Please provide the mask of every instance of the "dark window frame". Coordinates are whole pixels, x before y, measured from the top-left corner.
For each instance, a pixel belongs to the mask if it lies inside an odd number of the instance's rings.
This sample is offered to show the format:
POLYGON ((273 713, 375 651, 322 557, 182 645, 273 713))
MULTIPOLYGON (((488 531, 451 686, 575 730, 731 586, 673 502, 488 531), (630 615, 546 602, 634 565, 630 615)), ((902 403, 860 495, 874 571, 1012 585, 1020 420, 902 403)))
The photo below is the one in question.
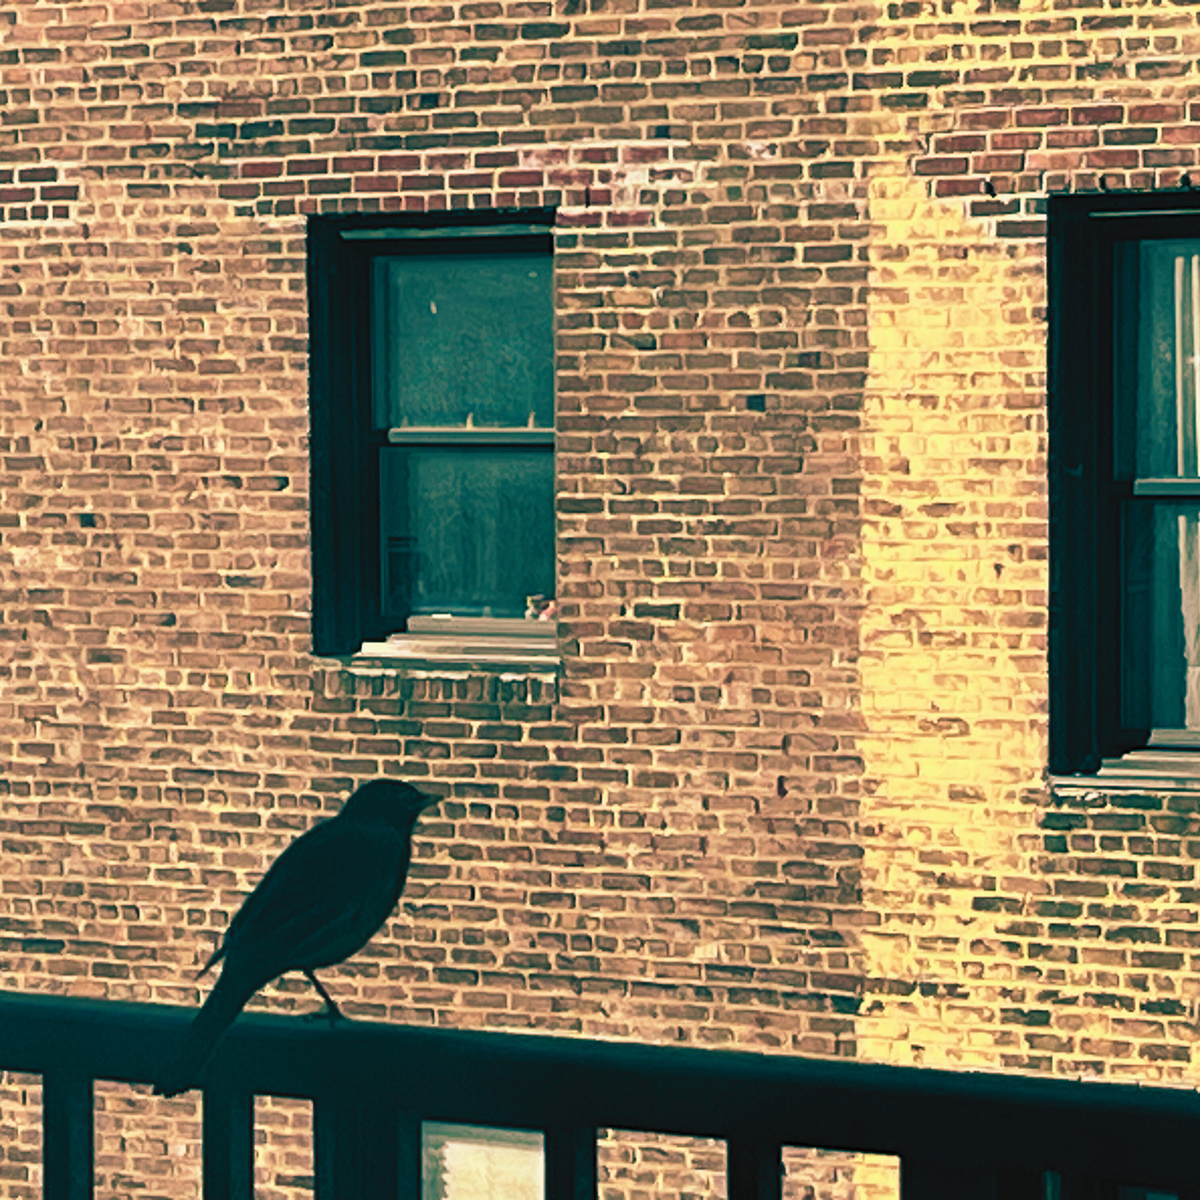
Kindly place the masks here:
POLYGON ((370 261, 387 247, 389 237, 470 237, 483 243, 490 235, 512 237, 522 225, 531 239, 551 239, 555 210, 544 209, 457 211, 420 214, 346 214, 310 216, 307 227, 307 275, 309 303, 310 401, 310 510, 313 587, 312 604, 313 654, 332 656, 353 655, 366 643, 400 631, 389 627, 382 610, 379 457, 388 440, 388 431, 373 428, 370 329, 371 295, 370 261))
POLYGON ((1116 245, 1127 240, 1200 237, 1200 194, 1188 191, 1051 196, 1048 201, 1048 459, 1050 562, 1049 631, 1050 771, 1056 774, 1088 774, 1097 771, 1105 760, 1148 745, 1151 729, 1124 727, 1121 714, 1122 505, 1134 494, 1131 480, 1117 480, 1114 465, 1115 414, 1113 317, 1116 245))

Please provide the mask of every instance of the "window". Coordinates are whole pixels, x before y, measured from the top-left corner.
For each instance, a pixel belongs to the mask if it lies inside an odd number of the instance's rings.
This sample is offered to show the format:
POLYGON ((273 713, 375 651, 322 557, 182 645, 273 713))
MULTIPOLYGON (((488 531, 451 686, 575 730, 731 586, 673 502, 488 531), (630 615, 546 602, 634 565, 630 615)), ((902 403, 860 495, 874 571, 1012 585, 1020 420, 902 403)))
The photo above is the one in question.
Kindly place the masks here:
POLYGON ((483 641, 552 634, 555 608, 554 503, 554 356, 550 212, 509 214, 443 214, 401 221, 375 216, 313 217, 309 227, 309 274, 312 323, 312 501, 315 653, 348 654, 389 635, 483 641))
POLYGON ((1092 772, 1107 759, 1146 747, 1159 751, 1200 750, 1200 197, 1187 193, 1054 197, 1050 202, 1051 769, 1059 773, 1092 772))

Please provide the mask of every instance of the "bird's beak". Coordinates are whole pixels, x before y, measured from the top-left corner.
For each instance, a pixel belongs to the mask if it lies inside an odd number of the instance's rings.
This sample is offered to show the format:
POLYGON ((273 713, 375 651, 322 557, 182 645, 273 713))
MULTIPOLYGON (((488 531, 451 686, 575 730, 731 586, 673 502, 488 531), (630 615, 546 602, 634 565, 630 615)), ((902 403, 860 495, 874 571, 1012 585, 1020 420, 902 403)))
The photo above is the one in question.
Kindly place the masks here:
POLYGON ((426 795, 422 807, 422 811, 427 810, 437 805, 442 801, 443 797, 426 795))

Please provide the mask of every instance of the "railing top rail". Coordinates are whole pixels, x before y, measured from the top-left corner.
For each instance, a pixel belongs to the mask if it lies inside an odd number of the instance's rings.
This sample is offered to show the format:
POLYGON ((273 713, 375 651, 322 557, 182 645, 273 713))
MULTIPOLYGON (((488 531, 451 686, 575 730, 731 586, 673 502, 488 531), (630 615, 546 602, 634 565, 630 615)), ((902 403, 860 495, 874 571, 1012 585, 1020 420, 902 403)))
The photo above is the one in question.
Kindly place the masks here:
MULTIPOLYGON (((470 1031, 350 1021, 334 1027, 293 1017, 247 1014, 229 1031, 207 1075, 233 1091, 330 1098, 370 1095, 380 1104, 419 1113, 426 1120, 537 1128, 613 1127, 705 1136, 766 1138, 788 1144, 946 1159, 1005 1162, 1015 1166, 1104 1169, 1126 1175, 1152 1161, 1161 1174, 1190 1175, 1200 1128, 1200 1096, 1194 1088, 1083 1081, 997 1072, 904 1067, 856 1061, 504 1032, 470 1031)), ((0 1068, 145 1083, 195 1012, 178 1007, 0 992, 0 1068)))

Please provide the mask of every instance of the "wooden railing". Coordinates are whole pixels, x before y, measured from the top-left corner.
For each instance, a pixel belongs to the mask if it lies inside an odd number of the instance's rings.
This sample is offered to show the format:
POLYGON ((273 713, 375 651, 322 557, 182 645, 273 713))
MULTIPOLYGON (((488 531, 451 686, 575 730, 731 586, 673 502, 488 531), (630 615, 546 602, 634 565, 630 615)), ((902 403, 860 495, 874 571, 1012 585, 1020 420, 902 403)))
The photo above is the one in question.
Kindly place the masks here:
MULTIPOLYGON (((899 1155, 904 1200, 1107 1200, 1140 1195, 1133 1185, 1184 1199, 1200 1196, 1200 1097, 1190 1088, 1090 1082, 1001 1073, 897 1067, 862 1062, 493 1032, 473 1032, 348 1021, 335 1026, 288 1017, 241 1016, 224 1040, 203 1081, 203 1175, 205 1200, 252 1200, 253 1098, 257 1093, 312 1099, 317 1200, 418 1200, 421 1186, 421 1121, 543 1130, 547 1200, 596 1200, 596 1130, 610 1128, 721 1138, 727 1142, 727 1200, 779 1200, 784 1145, 899 1155)), ((84 1200, 93 1194, 93 1080, 146 1082, 193 1014, 181 1008, 0 992, 0 1069, 36 1073, 43 1078, 45 1200, 84 1200)))

